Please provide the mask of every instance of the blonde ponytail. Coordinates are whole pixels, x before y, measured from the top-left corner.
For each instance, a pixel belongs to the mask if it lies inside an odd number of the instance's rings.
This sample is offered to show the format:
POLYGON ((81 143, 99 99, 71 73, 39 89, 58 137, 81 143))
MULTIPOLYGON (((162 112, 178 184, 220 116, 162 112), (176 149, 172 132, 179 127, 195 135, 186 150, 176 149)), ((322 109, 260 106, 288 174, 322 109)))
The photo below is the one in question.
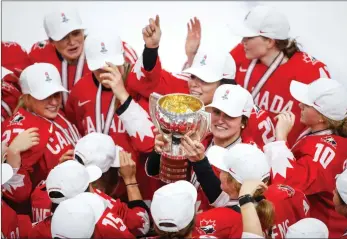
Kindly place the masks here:
POLYGON ((347 117, 343 120, 338 121, 332 120, 324 116, 323 115, 324 120, 328 123, 329 128, 335 131, 336 134, 340 136, 345 137, 347 138, 347 117))

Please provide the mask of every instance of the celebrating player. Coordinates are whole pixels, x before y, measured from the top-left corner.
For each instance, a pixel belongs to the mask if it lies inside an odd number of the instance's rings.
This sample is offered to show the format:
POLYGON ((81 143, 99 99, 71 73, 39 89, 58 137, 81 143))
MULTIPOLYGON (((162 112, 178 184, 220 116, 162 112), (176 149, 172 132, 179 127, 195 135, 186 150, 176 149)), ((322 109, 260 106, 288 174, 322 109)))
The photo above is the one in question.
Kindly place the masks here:
POLYGON ((18 207, 30 209, 26 203, 29 198, 32 188, 36 186, 39 182, 45 179, 52 168, 58 164, 59 160, 69 149, 73 148, 79 137, 76 127, 69 122, 59 111, 62 101, 61 93, 67 90, 62 86, 60 76, 58 71, 53 65, 46 63, 39 63, 27 67, 21 74, 20 83, 23 94, 20 101, 18 111, 16 111, 12 117, 3 122, 2 137, 2 141, 11 144, 12 140, 20 133, 32 127, 38 128, 38 132, 33 137, 39 136, 39 143, 28 150, 13 152, 21 156, 21 161, 16 168, 18 169, 16 180, 4 192, 4 196, 16 203, 20 203, 15 207, 18 213, 19 211, 18 207))
MULTIPOLYGON (((340 174, 336 180, 336 188, 334 191, 334 196, 333 200, 335 207, 336 211, 340 214, 346 217, 347 217, 347 170, 345 169, 343 173, 340 174)), ((346 230, 342 237, 340 238, 347 238, 347 230, 346 230)))
POLYGON ((345 148, 347 132, 346 130, 347 92, 344 88, 338 81, 324 78, 321 78, 307 85, 296 81, 291 82, 290 92, 295 99, 300 102, 301 113, 300 122, 309 128, 301 134, 298 140, 290 150, 287 144, 287 139, 290 132, 296 121, 294 113, 288 112, 284 112, 278 115, 278 121, 276 127, 276 142, 270 143, 264 147, 264 149, 269 158, 272 168, 272 178, 274 183, 284 183, 299 189, 307 195, 312 206, 311 211, 311 216, 321 220, 328 226, 331 237, 337 237, 342 235, 343 231, 347 226, 346 220, 335 212, 333 202, 333 196, 332 192, 335 187, 335 175, 342 173, 347 157, 347 152, 345 148))

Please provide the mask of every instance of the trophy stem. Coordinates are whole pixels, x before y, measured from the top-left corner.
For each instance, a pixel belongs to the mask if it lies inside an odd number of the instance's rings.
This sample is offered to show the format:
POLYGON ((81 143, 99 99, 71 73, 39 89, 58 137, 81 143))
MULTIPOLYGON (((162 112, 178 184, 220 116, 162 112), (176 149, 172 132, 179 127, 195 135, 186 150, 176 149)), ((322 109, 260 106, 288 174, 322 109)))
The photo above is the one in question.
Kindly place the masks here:
POLYGON ((180 147, 181 139, 174 135, 172 135, 172 139, 171 150, 173 156, 177 156, 180 155, 180 147))

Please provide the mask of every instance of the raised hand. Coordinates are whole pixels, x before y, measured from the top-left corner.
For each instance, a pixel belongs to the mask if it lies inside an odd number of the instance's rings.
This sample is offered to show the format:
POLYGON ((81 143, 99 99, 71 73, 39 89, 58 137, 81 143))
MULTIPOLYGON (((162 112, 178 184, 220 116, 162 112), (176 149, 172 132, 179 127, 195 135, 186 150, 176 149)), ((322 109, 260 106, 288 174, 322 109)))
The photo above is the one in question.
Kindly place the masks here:
POLYGON ((295 119, 295 115, 291 112, 283 112, 279 114, 273 119, 277 120, 277 123, 275 128, 276 140, 279 141, 281 140, 286 141, 287 139, 287 137, 294 125, 295 119))
POLYGON ((160 20, 158 15, 157 14, 155 20, 151 18, 149 20, 149 24, 145 27, 144 27, 142 31, 143 37, 144 40, 147 48, 155 48, 159 47, 159 43, 161 38, 161 31, 160 24, 160 20))
POLYGON ((194 57, 197 52, 200 45, 201 39, 201 27, 200 20, 196 17, 192 18, 194 19, 190 19, 190 20, 187 24, 187 31, 188 29, 187 36, 185 46, 185 50, 186 54, 188 57, 192 56, 194 57))

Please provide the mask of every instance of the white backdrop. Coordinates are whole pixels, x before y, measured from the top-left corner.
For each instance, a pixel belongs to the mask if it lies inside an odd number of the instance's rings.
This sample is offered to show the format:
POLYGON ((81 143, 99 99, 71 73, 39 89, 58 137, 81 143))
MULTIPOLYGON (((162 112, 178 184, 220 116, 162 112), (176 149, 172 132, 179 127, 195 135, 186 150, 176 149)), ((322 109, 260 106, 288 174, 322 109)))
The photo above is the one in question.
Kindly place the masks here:
POLYGON ((54 9, 76 7, 80 12, 81 16, 89 31, 96 29, 107 29, 120 35, 123 40, 127 42, 141 55, 143 48, 142 29, 147 23, 149 18, 159 14, 161 18, 162 36, 159 53, 164 67, 170 71, 179 71, 185 60, 184 45, 186 34, 186 23, 192 16, 197 16, 202 21, 202 42, 201 47, 208 45, 216 47, 221 47, 229 50, 241 39, 231 34, 227 26, 241 22, 251 6, 258 4, 265 4, 274 6, 287 15, 291 25, 291 36, 296 38, 303 46, 306 51, 327 64, 333 77, 341 81, 347 86, 347 26, 347 2, 303 2, 299 1, 289 2, 230 2, 224 1, 220 2, 196 1, 187 2, 179 1, 156 1, 152 2, 148 1, 92 2, 74 1, 54 2, 43 1, 39 2, 12 2, 8 1, 2 3, 2 40, 18 41, 27 51, 35 41, 47 39, 43 28, 43 18, 44 14, 54 9))

